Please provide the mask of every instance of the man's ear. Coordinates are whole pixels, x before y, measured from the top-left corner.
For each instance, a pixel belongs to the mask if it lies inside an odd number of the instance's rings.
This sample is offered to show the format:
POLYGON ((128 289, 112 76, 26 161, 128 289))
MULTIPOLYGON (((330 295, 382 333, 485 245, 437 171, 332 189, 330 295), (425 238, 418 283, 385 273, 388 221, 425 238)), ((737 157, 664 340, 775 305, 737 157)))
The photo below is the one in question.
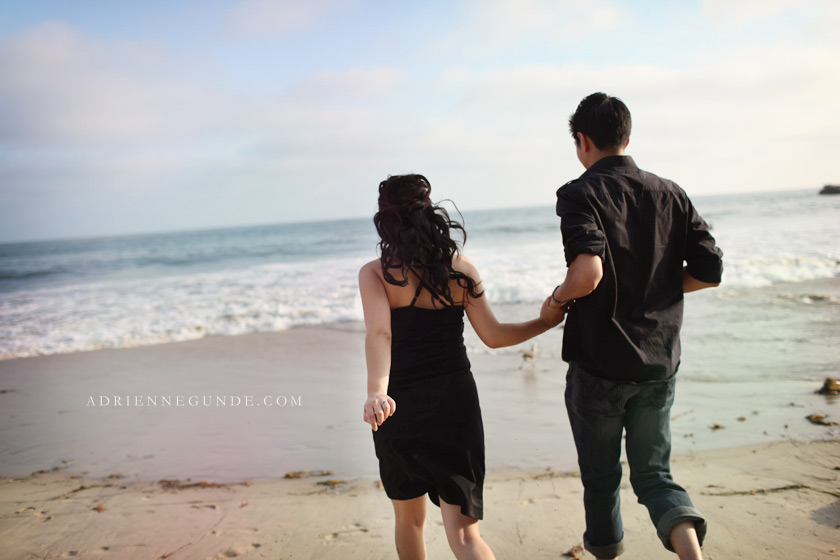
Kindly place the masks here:
POLYGON ((581 132, 577 133, 580 143, 580 147, 583 152, 587 152, 591 150, 592 146, 592 142, 590 138, 585 134, 581 132))

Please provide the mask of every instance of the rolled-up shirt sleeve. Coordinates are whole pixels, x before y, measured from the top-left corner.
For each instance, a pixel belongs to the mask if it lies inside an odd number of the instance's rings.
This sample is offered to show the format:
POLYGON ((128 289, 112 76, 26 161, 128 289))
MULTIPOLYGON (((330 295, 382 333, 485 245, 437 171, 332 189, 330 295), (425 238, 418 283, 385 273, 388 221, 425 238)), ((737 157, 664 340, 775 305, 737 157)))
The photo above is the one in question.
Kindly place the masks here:
POLYGON ((571 264, 579 254, 596 254, 603 260, 605 258, 606 236, 599 226, 594 210, 586 203, 584 199, 566 187, 557 190, 557 198, 556 213, 561 219, 561 229, 567 266, 571 264))
POLYGON ((697 212, 689 200, 688 204, 686 248, 685 259, 688 274, 699 281, 710 283, 721 283, 723 269, 722 252, 716 245, 716 241, 710 232, 710 227, 706 222, 697 212))

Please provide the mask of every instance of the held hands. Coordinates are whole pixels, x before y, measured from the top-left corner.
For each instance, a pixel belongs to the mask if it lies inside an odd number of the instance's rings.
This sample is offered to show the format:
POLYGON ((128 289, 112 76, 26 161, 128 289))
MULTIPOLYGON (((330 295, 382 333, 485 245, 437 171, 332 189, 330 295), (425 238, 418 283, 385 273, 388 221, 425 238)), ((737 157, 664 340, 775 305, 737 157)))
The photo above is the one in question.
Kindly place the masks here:
POLYGON ((380 425, 396 411, 396 403, 393 398, 385 394, 378 393, 369 395, 365 403, 364 408, 363 420, 371 425, 373 431, 377 431, 379 425, 380 425))
POLYGON ((553 298, 553 293, 543 303, 540 313, 540 318, 546 325, 548 329, 553 328, 560 324, 564 319, 566 313, 573 302, 569 301, 561 302, 553 298))

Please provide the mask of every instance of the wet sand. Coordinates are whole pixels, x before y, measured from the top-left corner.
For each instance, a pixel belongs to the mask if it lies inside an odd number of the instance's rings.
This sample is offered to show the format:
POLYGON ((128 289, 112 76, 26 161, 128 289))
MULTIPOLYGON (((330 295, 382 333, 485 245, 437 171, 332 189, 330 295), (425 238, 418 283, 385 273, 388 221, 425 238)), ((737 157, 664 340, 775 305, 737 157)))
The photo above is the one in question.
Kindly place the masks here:
MULTIPOLYGON (((305 328, 121 349, 110 349, 0 361, 0 475, 19 476, 65 464, 70 471, 100 478, 116 472, 129 478, 206 478, 224 482, 245 479, 274 479, 292 470, 328 469, 346 477, 378 476, 369 427, 360 420, 366 381, 362 325, 348 324, 334 327, 305 328)), ((563 402, 566 364, 547 352, 538 351, 535 360, 526 363, 519 350, 530 347, 529 343, 513 349, 469 354, 480 395, 485 426, 488 469, 576 469, 576 457, 563 402)), ((675 453, 789 439, 806 440, 840 437, 838 427, 813 426, 803 418, 814 412, 835 420, 836 398, 814 394, 819 385, 808 381, 713 382, 679 379, 672 425, 675 453)), ((536 338, 537 347, 547 347, 546 337, 560 337, 559 331, 536 338)))
MULTIPOLYGON (((0 508, 0 534, 5 558, 117 557, 122 558, 222 558, 249 555, 256 558, 393 558, 391 506, 377 483, 377 468, 369 429, 361 420, 365 375, 361 325, 349 324, 128 348, 0 361, 0 508), (284 480, 285 472, 327 469, 329 476, 284 480)), ((680 380, 673 416, 675 473, 710 519, 708 558, 833 558, 840 524, 840 448, 838 426, 813 426, 804 416, 816 412, 833 419, 834 402, 804 381, 721 383, 680 380)), ((554 558, 580 543, 583 524, 580 483, 574 474, 576 458, 563 403, 565 366, 558 358, 537 353, 535 361, 524 361, 518 350, 471 354, 485 421, 487 452, 486 518, 481 528, 499 558, 554 558)), ((659 544, 645 512, 626 485, 623 496, 629 558, 673 558, 659 544)), ((449 557, 437 509, 430 503, 427 536, 430 557, 449 557)))

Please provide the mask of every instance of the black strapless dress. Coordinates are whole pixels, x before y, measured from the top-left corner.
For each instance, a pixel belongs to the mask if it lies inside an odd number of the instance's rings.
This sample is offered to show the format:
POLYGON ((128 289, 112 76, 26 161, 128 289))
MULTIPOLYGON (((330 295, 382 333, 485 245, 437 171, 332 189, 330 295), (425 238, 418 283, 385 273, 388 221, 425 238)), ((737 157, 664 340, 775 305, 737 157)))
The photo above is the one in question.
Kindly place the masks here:
POLYGON ((485 472, 484 435, 477 391, 463 341, 464 311, 461 307, 446 307, 435 309, 419 308, 412 305, 391 310, 392 353, 388 393, 397 403, 397 411, 372 433, 383 486, 389 498, 400 500, 411 499, 427 494, 438 507, 441 499, 450 504, 459 505, 463 514, 476 519, 483 519, 483 484, 485 472))

